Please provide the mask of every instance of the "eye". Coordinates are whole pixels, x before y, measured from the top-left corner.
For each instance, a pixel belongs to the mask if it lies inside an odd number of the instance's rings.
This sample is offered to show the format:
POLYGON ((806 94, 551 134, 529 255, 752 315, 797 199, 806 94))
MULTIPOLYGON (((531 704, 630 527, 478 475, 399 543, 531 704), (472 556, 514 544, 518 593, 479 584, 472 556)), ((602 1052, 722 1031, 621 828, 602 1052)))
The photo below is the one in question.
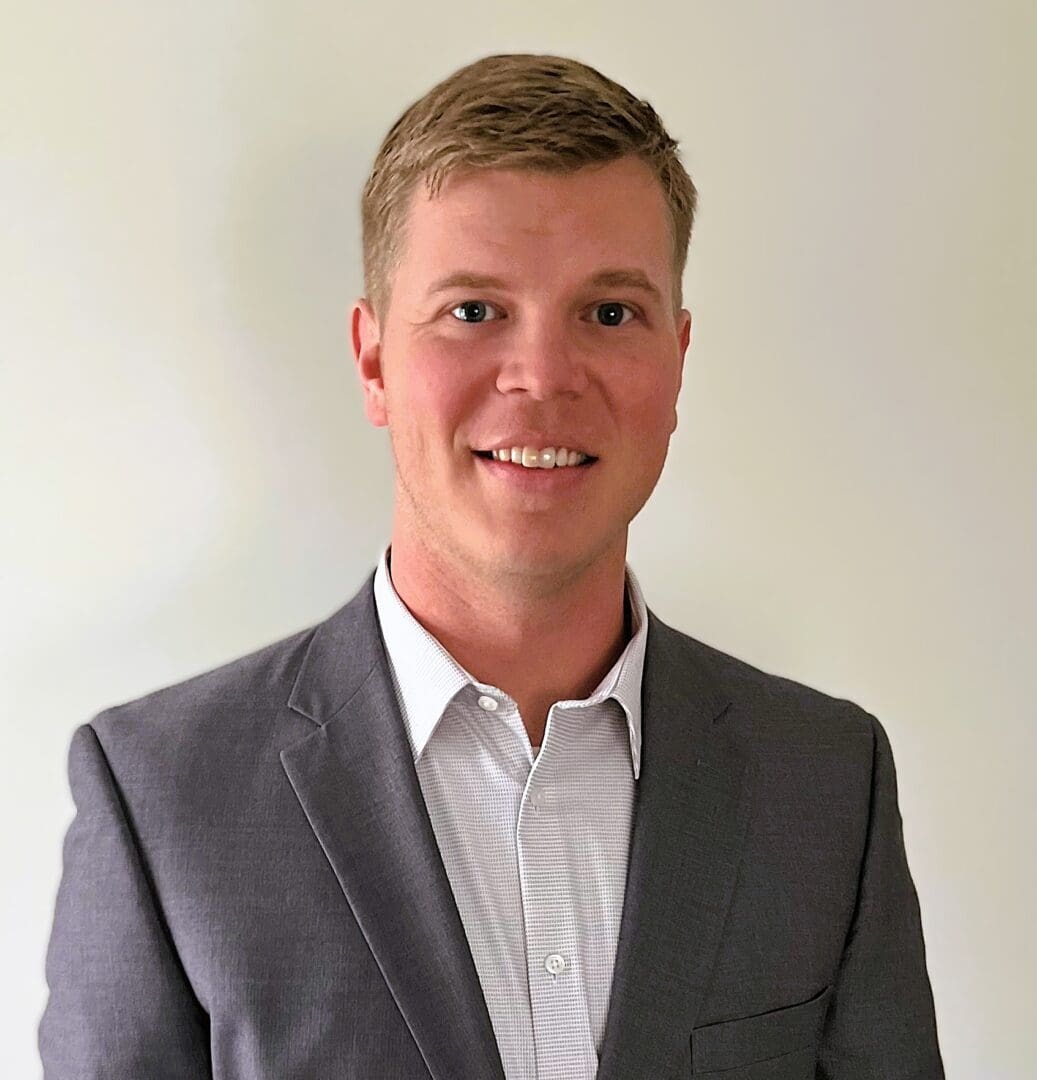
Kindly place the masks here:
POLYGON ((454 316, 458 321, 472 323, 479 323, 501 317, 498 315, 491 315, 487 313, 497 311, 493 306, 483 301, 475 300, 465 301, 451 309, 450 314, 454 316))
POLYGON ((625 325, 624 312, 629 312, 633 318, 637 314, 627 305, 617 302, 606 302, 597 305, 595 312, 600 324, 604 326, 616 326, 625 325))

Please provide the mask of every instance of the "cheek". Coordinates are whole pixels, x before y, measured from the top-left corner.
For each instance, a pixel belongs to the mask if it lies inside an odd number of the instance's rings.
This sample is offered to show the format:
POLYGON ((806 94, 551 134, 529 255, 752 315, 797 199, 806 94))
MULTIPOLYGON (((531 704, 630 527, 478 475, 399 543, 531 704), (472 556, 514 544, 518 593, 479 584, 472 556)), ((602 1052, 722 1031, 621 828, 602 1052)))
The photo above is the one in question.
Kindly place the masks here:
POLYGON ((466 420, 475 415, 475 403, 478 396, 476 381, 471 375, 471 368, 455 350, 446 350, 427 343, 413 348, 405 365, 401 365, 394 379, 387 383, 386 394, 390 415, 390 424, 407 433, 408 440, 427 452, 436 447, 441 451, 445 444, 462 444, 467 437, 466 420))
POLYGON ((620 391, 623 412, 626 416, 630 433, 638 439, 646 452, 665 440, 672 431, 678 386, 677 380, 666 373, 659 373, 651 379, 632 379, 620 391))

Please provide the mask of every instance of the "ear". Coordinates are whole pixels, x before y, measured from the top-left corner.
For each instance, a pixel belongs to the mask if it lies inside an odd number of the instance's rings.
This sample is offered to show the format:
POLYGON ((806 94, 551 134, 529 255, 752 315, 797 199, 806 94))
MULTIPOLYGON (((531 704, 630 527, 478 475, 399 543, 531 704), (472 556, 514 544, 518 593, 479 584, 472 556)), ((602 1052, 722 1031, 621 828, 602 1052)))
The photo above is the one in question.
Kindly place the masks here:
POLYGON ((678 321, 680 357, 681 359, 681 375, 683 375, 683 369, 685 357, 692 340, 692 315, 690 311, 686 309, 682 309, 679 315, 678 321))
POLYGON ((362 297, 354 303, 351 314, 351 331, 352 345, 358 376, 364 396, 365 415, 376 428, 388 426, 380 343, 381 333, 377 317, 368 300, 362 297))
POLYGON ((673 430, 676 430, 677 422, 676 401, 682 385, 685 360, 687 351, 692 341, 692 314, 686 309, 682 309, 678 316, 678 336, 680 363, 674 402, 673 430))

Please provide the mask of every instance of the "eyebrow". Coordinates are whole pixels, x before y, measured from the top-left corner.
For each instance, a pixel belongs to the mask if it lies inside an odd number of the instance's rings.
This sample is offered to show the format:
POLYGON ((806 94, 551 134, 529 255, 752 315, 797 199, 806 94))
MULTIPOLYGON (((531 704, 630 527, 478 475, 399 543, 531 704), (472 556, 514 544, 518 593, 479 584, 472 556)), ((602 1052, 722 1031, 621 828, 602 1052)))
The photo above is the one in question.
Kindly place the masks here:
POLYGON ((648 294, 658 301, 662 301, 662 295, 660 290, 648 277, 643 271, 636 269, 606 269, 592 276, 587 283, 589 286, 612 288, 628 288, 638 290, 648 294))
MULTIPOLYGON (((626 288, 642 291, 661 303, 662 295, 659 289, 642 270, 630 268, 616 268, 599 271, 586 280, 584 286, 589 287, 626 288)), ((463 271, 450 274, 433 283, 426 295, 430 297, 441 292, 457 288, 468 288, 473 289, 492 288, 505 289, 508 285, 501 279, 491 275, 477 274, 463 271)))
POLYGON ((434 282, 427 292, 428 297, 455 288, 469 288, 473 289, 490 288, 506 288, 505 283, 501 279, 488 275, 475 274, 466 272, 455 272, 434 282))

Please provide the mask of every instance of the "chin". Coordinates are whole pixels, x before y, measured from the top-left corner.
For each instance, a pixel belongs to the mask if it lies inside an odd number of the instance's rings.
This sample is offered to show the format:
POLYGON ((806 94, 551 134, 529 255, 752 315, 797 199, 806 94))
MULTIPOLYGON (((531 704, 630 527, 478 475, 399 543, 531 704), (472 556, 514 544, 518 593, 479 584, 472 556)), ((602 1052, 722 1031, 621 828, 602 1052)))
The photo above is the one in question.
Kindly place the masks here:
POLYGON ((536 538, 515 536, 508 538, 497 536, 495 540, 482 547, 472 558, 478 562, 481 575, 497 580, 524 581, 553 581, 569 578, 586 564, 586 553, 584 549, 574 547, 571 536, 556 535, 552 544, 545 544, 536 538))

